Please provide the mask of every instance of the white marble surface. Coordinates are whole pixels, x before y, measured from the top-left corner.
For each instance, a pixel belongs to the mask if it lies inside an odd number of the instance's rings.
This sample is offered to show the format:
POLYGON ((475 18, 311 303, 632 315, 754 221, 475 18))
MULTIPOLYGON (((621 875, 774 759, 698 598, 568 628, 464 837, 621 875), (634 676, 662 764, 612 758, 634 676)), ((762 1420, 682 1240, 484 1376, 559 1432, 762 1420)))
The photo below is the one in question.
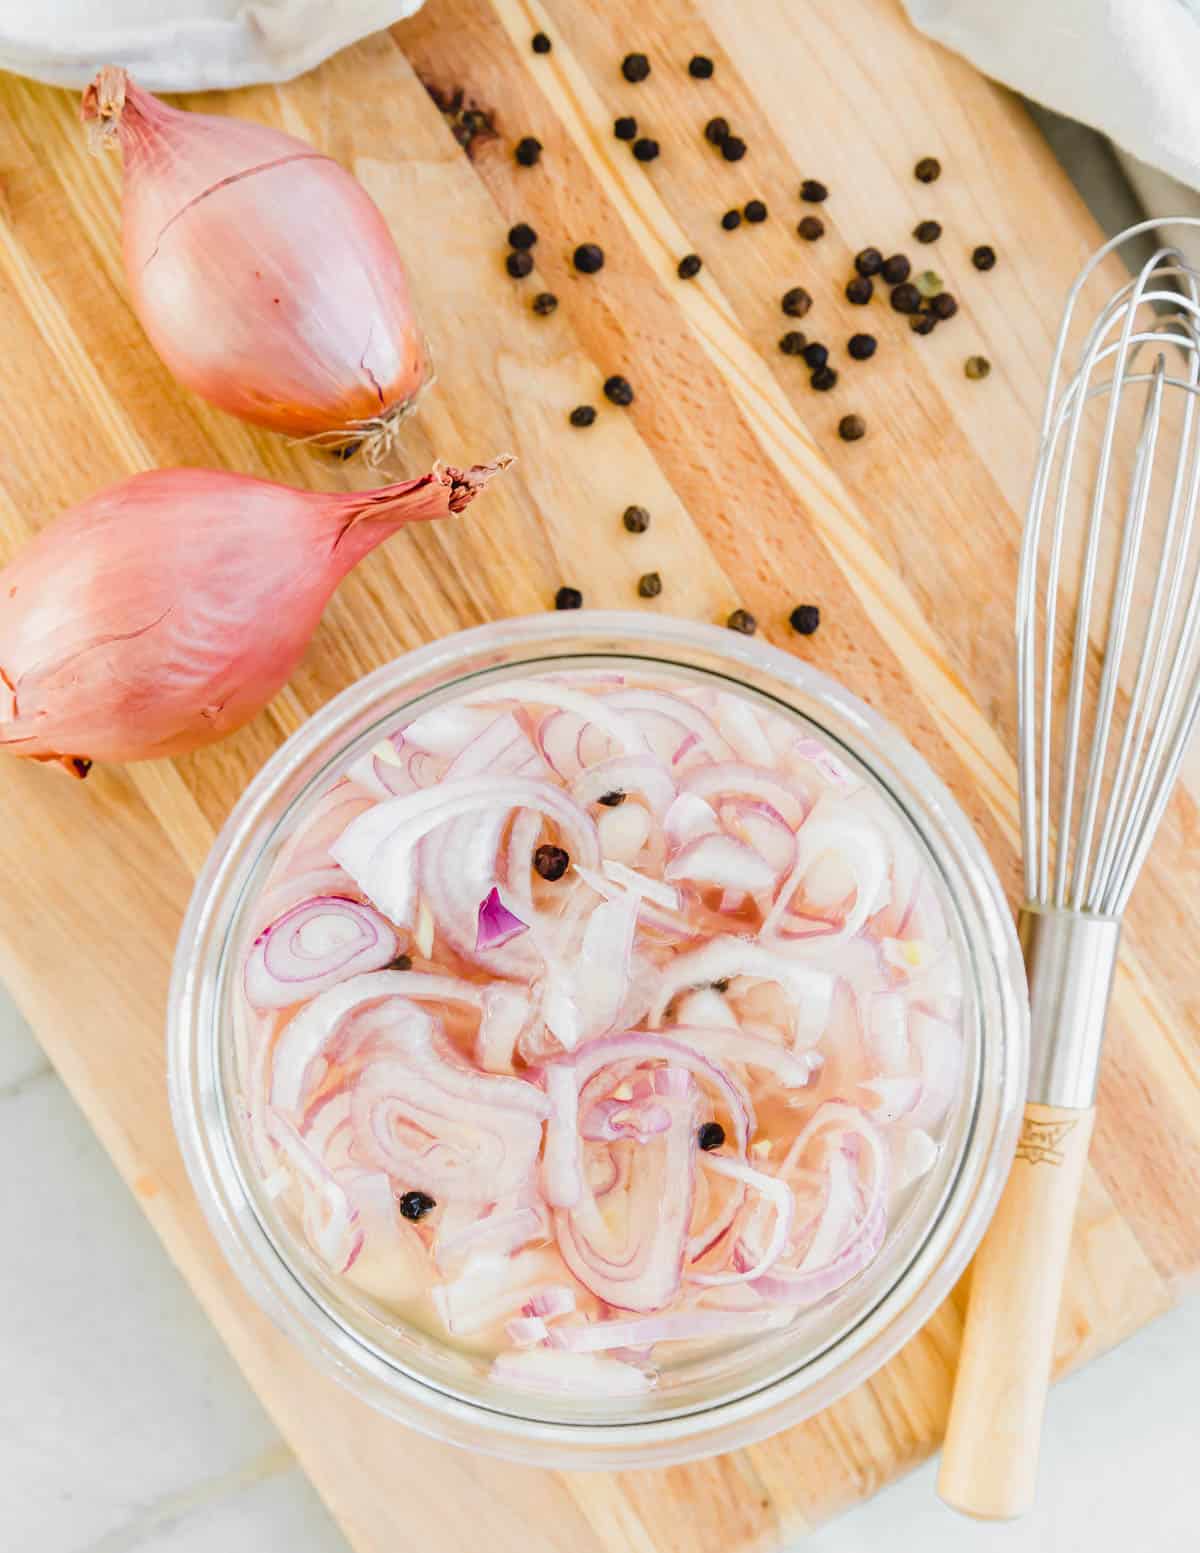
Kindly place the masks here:
MULTIPOLYGON (((303 1477, 70 1098, 7 999, 0 996, 0 1287, 0 1550, 42 1553, 347 1553, 347 1545, 303 1477)), ((1032 1519, 1007 1527, 975 1526, 955 1516, 934 1499, 932 1463, 808 1539, 812 1553, 857 1553, 897 1546, 935 1553, 1117 1553, 1146 1546, 1147 1508, 1153 1506, 1155 1548, 1195 1547, 1196 1465, 1200 1458, 1200 1299, 1199 1295, 1057 1390, 1051 1404, 1041 1503, 1032 1519)))

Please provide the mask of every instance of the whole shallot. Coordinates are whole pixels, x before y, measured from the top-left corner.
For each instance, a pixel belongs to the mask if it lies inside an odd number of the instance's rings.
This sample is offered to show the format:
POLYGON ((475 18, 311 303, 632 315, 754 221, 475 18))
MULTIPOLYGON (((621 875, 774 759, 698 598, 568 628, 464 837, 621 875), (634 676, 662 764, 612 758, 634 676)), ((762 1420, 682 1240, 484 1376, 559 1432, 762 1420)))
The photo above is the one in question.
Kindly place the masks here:
POLYGON ((176 110, 135 85, 123 69, 105 67, 84 93, 81 111, 97 145, 119 142, 124 162, 123 249, 133 307, 159 355, 178 380, 223 410, 272 429, 333 444, 362 440, 372 462, 391 445, 398 423, 426 380, 428 368, 402 261, 380 211, 358 181, 338 163, 304 142, 264 125, 176 110))
POLYGON ((0 748, 38 760, 59 760, 81 777, 95 758, 122 761, 178 754, 221 738, 254 716, 282 686, 298 662, 336 585, 369 551, 406 524, 460 513, 489 479, 511 461, 504 457, 466 471, 442 466, 419 478, 367 492, 317 494, 227 472, 181 468, 138 474, 70 510, 40 532, 0 575, 0 748))

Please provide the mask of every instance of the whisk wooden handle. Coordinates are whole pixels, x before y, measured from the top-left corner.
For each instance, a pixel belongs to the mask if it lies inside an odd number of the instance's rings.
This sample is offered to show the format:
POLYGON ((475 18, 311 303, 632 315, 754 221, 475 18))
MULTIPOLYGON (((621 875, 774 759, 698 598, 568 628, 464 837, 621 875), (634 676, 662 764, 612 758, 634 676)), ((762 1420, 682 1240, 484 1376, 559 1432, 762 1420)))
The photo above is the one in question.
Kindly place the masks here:
POLYGON ((996 1214, 974 1260, 968 1310, 938 1483, 939 1497, 964 1514, 987 1519, 1009 1519, 1027 1512, 1034 1500, 1043 1414, 1050 1378, 1056 1326, 1074 1216, 1095 1112, 1029 1103, 1013 1168, 996 1214))

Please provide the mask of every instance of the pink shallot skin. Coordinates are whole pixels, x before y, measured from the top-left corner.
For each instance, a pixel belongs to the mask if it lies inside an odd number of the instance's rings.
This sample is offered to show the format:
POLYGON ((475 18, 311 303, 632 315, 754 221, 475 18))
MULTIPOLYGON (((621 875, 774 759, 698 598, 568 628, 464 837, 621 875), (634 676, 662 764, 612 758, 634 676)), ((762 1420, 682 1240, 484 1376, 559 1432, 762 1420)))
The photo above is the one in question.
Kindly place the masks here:
POLYGON ((423 342, 415 323, 404 266, 383 216, 361 184, 335 160, 288 134, 244 120, 178 111, 137 87, 121 69, 105 67, 84 94, 81 113, 99 143, 119 142, 124 168, 122 207, 124 260, 134 308, 156 351, 177 380, 223 410, 292 437, 334 433, 395 417, 413 400, 428 375, 423 342))
POLYGON ((0 749, 39 760, 59 760, 81 777, 92 760, 125 761, 180 754, 225 736, 263 709, 295 668, 337 583, 361 558, 404 525, 461 512, 509 457, 464 471, 440 466, 420 478, 363 493, 314 493, 225 472, 180 467, 136 475, 70 510, 42 530, 0 575, 0 749))

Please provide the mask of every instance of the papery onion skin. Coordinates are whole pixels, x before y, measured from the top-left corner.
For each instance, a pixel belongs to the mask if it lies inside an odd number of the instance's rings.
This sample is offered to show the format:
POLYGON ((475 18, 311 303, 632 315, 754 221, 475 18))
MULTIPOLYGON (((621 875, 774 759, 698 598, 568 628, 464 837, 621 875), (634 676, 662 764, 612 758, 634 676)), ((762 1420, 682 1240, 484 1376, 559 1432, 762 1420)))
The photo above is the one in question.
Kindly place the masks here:
POLYGON ((180 382, 223 410, 288 435, 352 434, 390 429, 428 377, 425 349, 413 316, 405 270, 384 218, 361 184, 339 164, 293 136, 246 121, 179 111, 137 87, 123 70, 106 66, 84 93, 81 111, 101 142, 118 140, 124 161, 123 250, 133 307, 160 357, 180 382))
POLYGON ((41 530, 0 574, 0 749, 39 760, 127 761, 182 754, 226 736, 265 707, 295 668, 336 585, 368 552, 404 525, 461 512, 491 477, 511 461, 504 457, 468 470, 440 466, 420 478, 360 493, 313 493, 223 471, 182 468, 137 474, 65 513, 41 530))

